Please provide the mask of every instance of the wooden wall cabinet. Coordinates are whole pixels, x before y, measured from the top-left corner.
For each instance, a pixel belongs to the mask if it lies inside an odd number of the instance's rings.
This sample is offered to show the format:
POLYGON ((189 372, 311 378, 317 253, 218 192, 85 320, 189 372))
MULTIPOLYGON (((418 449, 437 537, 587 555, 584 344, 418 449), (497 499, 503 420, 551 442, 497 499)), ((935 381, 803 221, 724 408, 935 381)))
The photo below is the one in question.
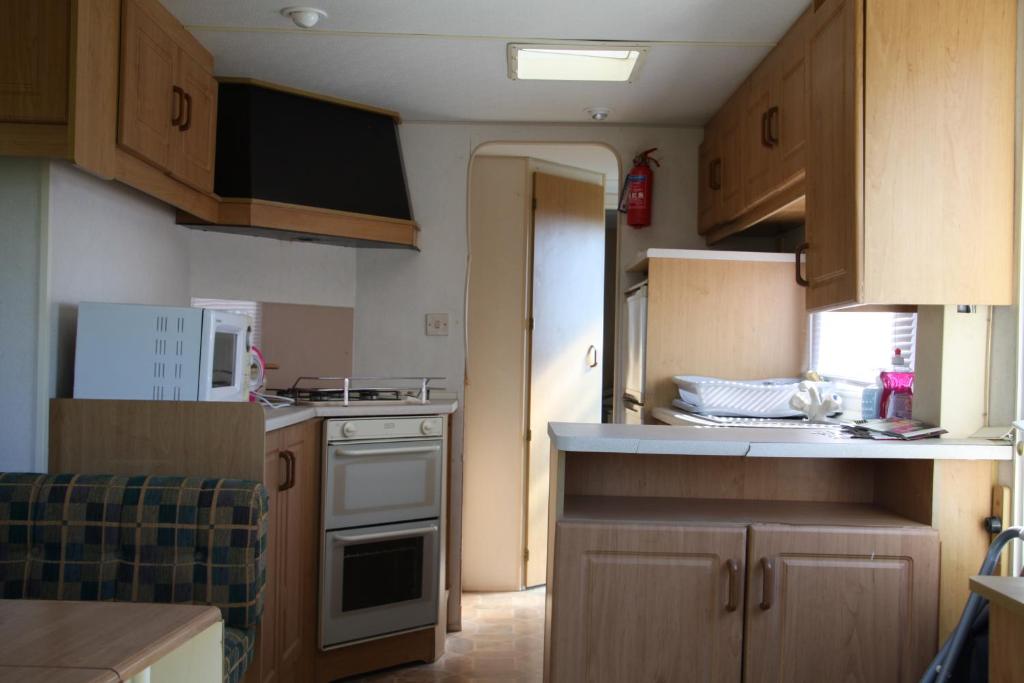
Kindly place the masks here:
POLYGON ((155 0, 123 0, 120 94, 120 113, 118 141, 123 147, 182 181, 202 191, 212 192, 217 93, 212 56, 155 0))
POLYGON ((553 659, 550 680, 619 683, 623 681, 680 681, 739 682, 741 670, 743 615, 743 569, 746 552, 746 531, 743 527, 713 526, 652 526, 621 524, 594 524, 562 522, 557 527, 556 561, 559 579, 554 608, 560 615, 552 635, 557 656, 553 659))
POLYGON ((68 70, 70 8, 66 0, 6 0, 5 4, 17 14, 17 21, 0 21, 0 123, 66 124, 68 117, 68 94, 66 85, 68 70))
POLYGON ((270 497, 270 508, 264 614, 260 625, 254 660, 245 674, 245 683, 300 682, 313 679, 311 654, 316 651, 316 607, 318 591, 319 556, 320 448, 322 420, 309 421, 267 433, 264 463, 264 483, 270 497))
POLYGON ((807 56, 810 113, 807 170, 807 308, 822 309, 864 304, 1011 304, 1014 172, 1013 156, 1016 35, 1016 3, 1010 0, 977 3, 970 0, 903 0, 818 0, 814 2, 807 56))

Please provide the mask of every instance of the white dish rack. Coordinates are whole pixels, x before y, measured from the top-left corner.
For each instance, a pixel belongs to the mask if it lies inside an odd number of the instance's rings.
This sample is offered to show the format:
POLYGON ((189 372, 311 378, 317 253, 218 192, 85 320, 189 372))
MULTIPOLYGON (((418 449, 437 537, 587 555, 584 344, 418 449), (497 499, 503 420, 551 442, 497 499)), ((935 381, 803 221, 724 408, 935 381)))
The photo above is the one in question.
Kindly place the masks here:
MULTIPOLYGON (((680 396, 672 404, 687 411, 704 415, 727 417, 771 418, 800 417, 804 415, 790 406, 790 399, 799 392, 800 379, 788 378, 742 381, 727 380, 710 377, 681 375, 673 377, 680 396)), ((824 396, 834 393, 834 386, 828 382, 814 382, 824 396)))

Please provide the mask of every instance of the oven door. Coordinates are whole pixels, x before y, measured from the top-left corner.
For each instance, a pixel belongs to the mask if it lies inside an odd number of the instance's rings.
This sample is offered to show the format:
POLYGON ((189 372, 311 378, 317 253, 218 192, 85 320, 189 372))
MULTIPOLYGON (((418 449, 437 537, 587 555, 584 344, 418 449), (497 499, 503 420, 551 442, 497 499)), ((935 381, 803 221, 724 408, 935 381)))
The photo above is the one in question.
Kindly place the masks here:
POLYGON ((323 649, 349 642, 436 624, 438 608, 439 525, 435 519, 427 522, 404 523, 330 532, 325 537, 320 614, 320 644, 323 649))
POLYGON ((419 439, 415 440, 366 443, 337 443, 328 445, 325 460, 324 529, 328 531, 336 529, 440 517, 443 441, 439 439, 419 439))

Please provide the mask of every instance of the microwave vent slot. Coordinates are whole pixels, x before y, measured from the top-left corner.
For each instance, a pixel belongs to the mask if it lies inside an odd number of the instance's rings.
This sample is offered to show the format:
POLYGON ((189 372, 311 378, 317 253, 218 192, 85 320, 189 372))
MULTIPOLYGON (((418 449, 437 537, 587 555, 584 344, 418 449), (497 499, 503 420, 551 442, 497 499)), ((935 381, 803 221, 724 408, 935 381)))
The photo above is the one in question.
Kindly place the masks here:
POLYGON ((156 332, 166 332, 168 328, 168 320, 167 316, 162 315, 158 315, 156 318, 156 332))

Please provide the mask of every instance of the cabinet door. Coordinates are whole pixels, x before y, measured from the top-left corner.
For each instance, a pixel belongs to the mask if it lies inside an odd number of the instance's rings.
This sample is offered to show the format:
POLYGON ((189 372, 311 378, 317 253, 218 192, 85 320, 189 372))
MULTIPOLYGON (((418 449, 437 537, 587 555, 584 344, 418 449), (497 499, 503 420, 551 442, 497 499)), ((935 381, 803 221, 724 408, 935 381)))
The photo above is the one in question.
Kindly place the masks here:
POLYGON ((768 525, 751 527, 748 560, 748 591, 744 662, 745 683, 827 681, 876 683, 917 681, 937 648, 938 542, 937 532, 926 527, 910 528, 797 527, 768 525))
POLYGON ((125 0, 123 6, 120 112, 118 140, 121 145, 164 170, 170 170, 172 161, 172 148, 179 144, 177 128, 171 122, 180 116, 182 100, 175 92, 175 71, 178 49, 166 26, 162 8, 151 0, 125 0))
POLYGON ((183 92, 182 97, 184 101, 183 121, 177 129, 179 142, 174 151, 173 175, 184 182, 202 191, 209 192, 213 191, 218 86, 210 71, 186 51, 180 48, 178 55, 176 82, 183 92))
POLYGON ((696 526, 692 527, 569 522, 560 522, 556 531, 552 618, 550 680, 595 683, 633 681, 694 681, 739 683, 741 673, 742 584, 746 531, 743 527, 696 526))
POLYGON ((774 189, 781 190, 804 176, 806 165, 807 117, 807 33, 812 15, 809 9, 798 20, 777 47, 773 73, 773 108, 769 121, 769 133, 775 145, 773 149, 773 169, 774 189))
POLYGON ((752 75, 749 82, 748 97, 744 100, 743 147, 745 169, 744 178, 744 204, 749 207, 754 205, 766 198, 776 189, 773 167, 775 152, 768 137, 768 118, 774 103, 772 86, 776 70, 777 51, 772 51, 752 75))
POLYGON ((312 627, 315 622, 311 610, 317 598, 317 581, 311 580, 314 565, 319 558, 318 519, 320 457, 318 451, 318 433, 319 421, 310 421, 282 430, 282 450, 293 458, 293 471, 287 490, 280 496, 279 539, 280 557, 279 562, 278 601, 279 629, 278 633, 280 680, 299 683, 309 679, 306 667, 309 661, 307 646, 311 645, 315 636, 312 627))
POLYGON ((746 85, 725 106, 721 114, 721 213, 718 222, 728 222, 739 216, 744 209, 744 192, 745 164, 743 126, 743 105, 746 95, 746 85))
POLYGON ((63 123, 67 122, 69 25, 70 5, 69 0, 5 0, 5 14, 18 20, 0 23, 0 121, 24 123, 63 123))
POLYGON ((721 177, 722 165, 719 129, 714 119, 705 128, 704 139, 699 149, 698 157, 699 161, 698 176, 698 230, 700 234, 704 234, 713 228, 720 220, 721 208, 721 177))
POLYGON ((812 16, 807 55, 808 77, 807 81, 810 116, 808 131, 806 198, 806 230, 808 245, 806 268, 809 289, 807 293, 808 309, 815 309, 855 302, 860 298, 859 272, 862 260, 863 226, 863 198, 862 95, 863 56, 857 47, 863 26, 863 0, 823 0, 812 16))

